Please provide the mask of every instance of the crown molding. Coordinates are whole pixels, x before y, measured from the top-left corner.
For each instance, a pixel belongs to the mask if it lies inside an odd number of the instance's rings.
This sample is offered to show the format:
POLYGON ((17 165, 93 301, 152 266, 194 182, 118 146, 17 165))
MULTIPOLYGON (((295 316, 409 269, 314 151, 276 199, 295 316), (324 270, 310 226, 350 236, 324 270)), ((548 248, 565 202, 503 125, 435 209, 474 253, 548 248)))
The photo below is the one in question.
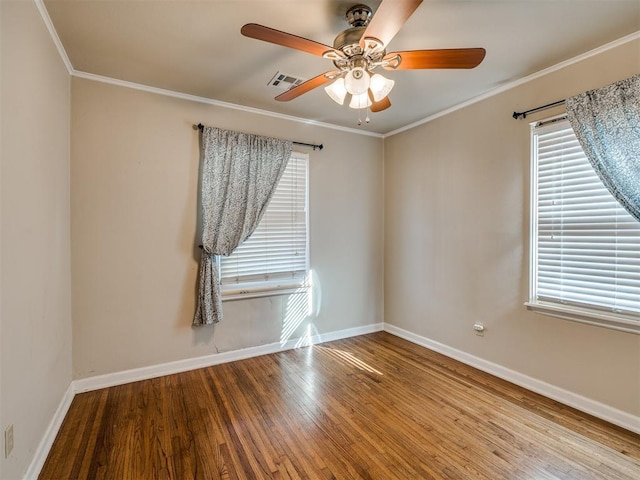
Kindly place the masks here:
POLYGON ((340 131, 350 133, 378 138, 383 138, 383 134, 346 127, 273 112, 265 110, 221 101, 205 97, 197 96, 136 83, 76 70, 73 66, 51 20, 43 0, 33 0, 64 64, 70 76, 114 85, 185 100, 225 108, 296 122, 340 131))
POLYGON ((44 4, 44 0, 34 0, 34 3, 40 14, 42 19, 46 26, 60 56, 69 74, 73 75, 74 69, 68 56, 56 31, 46 8, 44 4))
POLYGON ((436 113, 423 119, 384 134, 383 139, 409 130, 469 106, 476 103, 527 83, 602 53, 640 38, 640 30, 631 34, 564 61, 547 68, 501 86, 461 103, 436 113))
POLYGON ((75 77, 142 91, 146 92, 185 100, 225 108, 281 119, 345 132, 374 137, 379 138, 383 138, 383 134, 359 130, 352 128, 321 122, 255 108, 208 98, 145 85, 75 70, 70 74, 75 77))
POLYGON ((75 70, 63 46, 42 0, 33 0, 70 75, 76 77, 172 97, 205 104, 242 111, 246 112, 340 131, 344 132, 384 139, 412 129, 469 106, 574 64, 640 38, 640 30, 552 66, 498 87, 480 95, 407 125, 383 134, 316 121, 255 108, 159 88, 75 70))

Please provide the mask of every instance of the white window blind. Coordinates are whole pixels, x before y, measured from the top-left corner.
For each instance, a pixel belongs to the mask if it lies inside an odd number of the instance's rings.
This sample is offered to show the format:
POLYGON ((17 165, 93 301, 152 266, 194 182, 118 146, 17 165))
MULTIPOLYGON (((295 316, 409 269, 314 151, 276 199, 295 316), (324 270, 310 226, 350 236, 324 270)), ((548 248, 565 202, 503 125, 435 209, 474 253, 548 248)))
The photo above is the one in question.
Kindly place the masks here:
POLYGON ((269 291, 299 287, 304 284, 307 275, 308 263, 308 226, 307 215, 308 155, 293 152, 279 183, 256 230, 228 257, 220 257, 220 276, 223 294, 244 294, 259 291, 269 291))
POLYGON ((562 120, 549 125, 533 129, 532 208, 532 283, 531 302, 556 304, 624 316, 626 325, 636 320, 640 326, 640 223, 624 210, 602 183, 587 159, 568 121, 562 120))

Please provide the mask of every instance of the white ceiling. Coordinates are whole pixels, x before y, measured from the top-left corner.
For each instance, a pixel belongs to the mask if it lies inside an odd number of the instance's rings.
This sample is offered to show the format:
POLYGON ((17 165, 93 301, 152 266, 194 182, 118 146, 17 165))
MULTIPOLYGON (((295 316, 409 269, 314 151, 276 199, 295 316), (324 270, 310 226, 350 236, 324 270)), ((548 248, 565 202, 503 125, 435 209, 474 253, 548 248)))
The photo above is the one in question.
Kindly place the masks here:
MULTIPOLYGON (((266 84, 277 71, 307 79, 333 68, 331 61, 302 52, 244 37, 239 30, 246 23, 257 23, 330 45, 337 34, 348 27, 344 15, 347 8, 359 2, 336 0, 168 0, 44 0, 49 15, 75 70, 330 124, 380 133, 387 133, 425 118, 518 79, 640 30, 640 0, 425 0, 391 42, 386 51, 444 48, 484 47, 488 52, 482 64, 473 70, 406 70, 385 73, 397 82, 390 96, 393 107, 371 116, 371 123, 356 127, 358 111, 333 103, 321 87, 288 103, 273 100, 281 91, 266 84)), ((381 0, 364 0, 375 10, 381 0)))

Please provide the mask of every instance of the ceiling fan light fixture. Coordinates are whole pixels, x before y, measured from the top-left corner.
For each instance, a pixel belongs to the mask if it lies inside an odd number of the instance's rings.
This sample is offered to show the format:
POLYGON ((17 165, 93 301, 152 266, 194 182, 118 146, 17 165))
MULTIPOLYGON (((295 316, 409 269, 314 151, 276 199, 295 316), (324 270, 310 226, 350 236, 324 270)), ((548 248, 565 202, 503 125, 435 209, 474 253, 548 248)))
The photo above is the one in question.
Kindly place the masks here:
POLYGON ((344 77, 341 77, 326 87, 324 88, 326 92, 330 98, 340 105, 343 105, 347 94, 348 93, 345 87, 345 81, 344 77))
MULTIPOLYGON (((349 95, 349 107, 356 109, 369 109, 373 112, 380 112, 390 107, 389 94, 396 82, 373 72, 378 68, 387 70, 450 69, 473 69, 482 62, 486 53, 485 48, 462 48, 396 51, 387 54, 386 47, 424 0, 379 0, 375 15, 370 7, 362 4, 353 5, 347 11, 346 17, 350 27, 339 33, 331 46, 292 34, 254 23, 245 24, 240 32, 247 37, 309 53, 333 61, 335 68, 297 85, 276 97, 277 101, 289 101, 320 86, 324 86, 326 93, 337 103, 343 106, 349 95)), ((359 117, 358 124, 362 123, 359 117)))
POLYGON ((355 96, 365 94, 369 88, 371 76, 363 67, 354 67, 345 75, 345 87, 347 92, 355 96))
POLYGON ((349 107, 355 109, 362 109, 370 107, 372 104, 371 98, 370 100, 367 90, 363 93, 355 95, 353 94, 350 102, 349 107))
POLYGON ((370 85, 370 89, 374 98, 374 102, 378 102, 387 96, 391 91, 395 84, 395 81, 388 79, 381 75, 376 73, 371 78, 370 85))

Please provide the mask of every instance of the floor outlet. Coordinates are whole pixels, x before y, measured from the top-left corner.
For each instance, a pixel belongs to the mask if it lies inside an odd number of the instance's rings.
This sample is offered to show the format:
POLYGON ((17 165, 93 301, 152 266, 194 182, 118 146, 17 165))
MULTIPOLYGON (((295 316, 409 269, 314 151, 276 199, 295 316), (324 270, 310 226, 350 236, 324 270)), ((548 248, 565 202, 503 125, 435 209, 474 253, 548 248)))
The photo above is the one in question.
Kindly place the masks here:
POLYGON ((13 449, 14 445, 14 440, 13 425, 11 424, 6 428, 4 433, 5 439, 5 458, 7 458, 10 454, 13 449))

